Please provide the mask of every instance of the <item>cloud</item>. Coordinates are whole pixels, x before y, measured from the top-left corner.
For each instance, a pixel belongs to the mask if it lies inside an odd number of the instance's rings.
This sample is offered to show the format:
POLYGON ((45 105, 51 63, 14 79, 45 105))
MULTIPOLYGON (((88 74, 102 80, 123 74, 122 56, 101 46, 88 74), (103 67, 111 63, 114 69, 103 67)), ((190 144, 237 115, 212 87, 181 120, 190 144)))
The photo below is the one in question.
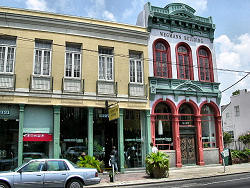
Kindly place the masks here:
POLYGON ((147 0, 132 0, 131 2, 131 6, 129 8, 125 9, 122 15, 122 19, 125 19, 132 16, 135 16, 135 12, 139 11, 137 10, 142 11, 143 9, 143 7, 146 1, 147 0))
POLYGON ((113 14, 110 12, 106 10, 102 13, 104 14, 102 15, 104 19, 111 20, 112 21, 116 21, 116 20, 113 14))
POLYGON ((25 5, 26 3, 26 8, 36 10, 44 11, 48 11, 50 10, 47 6, 47 2, 44 0, 26 0, 25 5))
MULTIPOLYGON (((222 35, 215 39, 216 52, 217 66, 218 68, 236 70, 246 71, 250 71, 250 33, 246 33, 231 39, 226 35, 222 35)), ((236 73, 232 72, 218 71, 219 82, 221 83, 220 89, 222 90, 230 86, 247 74, 245 73, 236 73)), ((232 92, 238 89, 250 89, 250 75, 246 78, 227 91, 222 95, 222 103, 228 103, 232 92)))
POLYGON ((106 9, 106 4, 105 0, 90 0, 90 5, 85 7, 85 9, 84 9, 86 12, 88 17, 100 19, 103 19, 112 21, 116 21, 116 19, 113 13, 106 9))

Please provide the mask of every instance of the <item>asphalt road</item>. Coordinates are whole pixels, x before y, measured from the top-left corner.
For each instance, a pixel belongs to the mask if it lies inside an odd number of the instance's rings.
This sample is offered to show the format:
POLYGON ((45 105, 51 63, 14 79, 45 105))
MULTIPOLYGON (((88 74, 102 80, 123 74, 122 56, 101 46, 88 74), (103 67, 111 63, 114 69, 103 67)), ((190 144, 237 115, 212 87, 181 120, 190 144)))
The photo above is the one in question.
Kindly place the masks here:
POLYGON ((146 184, 138 186, 139 185, 133 186, 125 186, 127 187, 131 187, 156 188, 166 188, 164 187, 173 188, 250 188, 250 173, 242 173, 244 174, 239 174, 231 175, 221 176, 206 178, 197 179, 180 181, 167 182, 154 184, 146 184))

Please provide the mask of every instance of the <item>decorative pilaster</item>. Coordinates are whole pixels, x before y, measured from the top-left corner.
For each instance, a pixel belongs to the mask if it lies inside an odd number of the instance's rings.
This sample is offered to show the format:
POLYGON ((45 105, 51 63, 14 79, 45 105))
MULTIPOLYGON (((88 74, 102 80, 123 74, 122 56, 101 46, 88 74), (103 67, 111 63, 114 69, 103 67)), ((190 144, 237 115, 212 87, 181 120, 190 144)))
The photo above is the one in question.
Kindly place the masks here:
POLYGON ((19 130, 18 145, 18 166, 20 166, 23 162, 23 134, 24 118, 24 106, 25 106, 24 104, 20 104, 19 107, 20 107, 19 110, 19 130))
POLYGON ((146 144, 145 142, 146 146, 146 154, 149 154, 151 151, 150 142, 151 144, 151 133, 150 118, 150 110, 146 110, 146 114, 145 112, 146 116, 146 144))
POLYGON ((118 130, 117 128, 118 132, 118 159, 119 157, 118 161, 120 169, 120 172, 124 172, 124 144, 123 123, 124 110, 123 109, 119 109, 120 116, 118 120, 118 130))
POLYGON ((88 154, 89 156, 93 156, 93 109, 94 108, 90 107, 88 109, 88 154))
POLYGON ((155 146, 155 115, 151 115, 151 141, 155 146))
POLYGON ((219 163, 222 163, 222 159, 220 154, 223 150, 223 137, 221 125, 221 116, 218 116, 216 117, 215 118, 216 134, 216 144, 219 149, 219 163))
POLYGON ((53 137, 54 145, 53 150, 54 148, 54 158, 56 158, 56 159, 60 157, 60 112, 61 106, 54 106, 54 132, 53 137))
POLYGON ((182 167, 181 153, 180 144, 180 139, 179 122, 178 115, 172 115, 172 120, 173 136, 174 148, 176 152, 176 167, 182 167))
POLYGON ((201 117, 202 116, 199 115, 195 116, 195 123, 196 129, 197 143, 198 153, 197 158, 198 156, 197 163, 197 164, 203 166, 201 165, 205 165, 203 151, 202 136, 201 118, 201 117))

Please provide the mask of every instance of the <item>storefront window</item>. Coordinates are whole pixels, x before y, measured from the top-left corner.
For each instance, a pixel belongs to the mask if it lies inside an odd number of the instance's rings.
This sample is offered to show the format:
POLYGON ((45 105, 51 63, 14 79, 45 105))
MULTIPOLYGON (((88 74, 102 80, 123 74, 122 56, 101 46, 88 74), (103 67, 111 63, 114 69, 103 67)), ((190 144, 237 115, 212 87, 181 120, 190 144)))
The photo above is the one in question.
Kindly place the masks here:
POLYGON ((183 104, 183 106, 182 104, 179 110, 180 117, 179 118, 179 125, 182 126, 194 126, 194 113, 192 108, 187 104, 183 104))
POLYGON ((142 157, 143 148, 142 143, 141 120, 140 111, 136 110, 125 110, 124 123, 124 142, 125 162, 125 168, 130 168, 141 167, 145 164, 142 163, 142 157))
POLYGON ((37 159, 48 158, 49 154, 49 143, 51 142, 40 142, 34 141, 36 142, 28 141, 24 141, 23 146, 24 144, 23 151, 23 161, 24 163, 30 161, 32 159, 37 159))
POLYGON ((19 128, 18 124, 19 122, 15 120, 1 119, 0 120, 0 166, 0 171, 5 171, 13 169, 17 167, 18 163, 18 134, 19 128))
POLYGON ((172 125, 171 110, 169 106, 166 103, 162 102, 156 106, 155 111, 156 118, 155 119, 155 143, 156 147, 160 150, 173 150, 173 142, 172 129, 172 125))
POLYGON ((216 135, 215 131, 215 127, 214 112, 212 108, 209 105, 205 104, 202 108, 201 112, 202 118, 202 123, 201 121, 202 129, 202 137, 203 147, 206 148, 212 148, 216 147, 216 139, 215 135, 216 135))
POLYGON ((87 109, 81 108, 70 108, 62 107, 61 110, 60 137, 60 148, 61 152, 60 156, 61 158, 65 158, 73 162, 77 162, 78 158, 81 154, 83 152, 88 153, 88 113, 87 109))

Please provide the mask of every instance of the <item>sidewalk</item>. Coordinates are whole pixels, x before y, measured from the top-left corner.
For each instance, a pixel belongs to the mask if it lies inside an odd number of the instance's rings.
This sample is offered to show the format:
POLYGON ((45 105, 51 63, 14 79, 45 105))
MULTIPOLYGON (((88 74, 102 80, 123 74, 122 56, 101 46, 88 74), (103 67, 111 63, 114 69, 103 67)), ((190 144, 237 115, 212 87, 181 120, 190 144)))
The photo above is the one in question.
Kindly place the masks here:
POLYGON ((237 164, 226 166, 226 171, 224 174, 224 167, 221 165, 217 165, 195 166, 185 166, 181 168, 170 168, 169 173, 169 177, 167 178, 157 179, 153 179, 149 177, 146 173, 142 171, 136 172, 124 172, 126 173, 116 175, 115 180, 113 183, 109 182, 109 178, 108 174, 99 174, 102 179, 100 184, 88 186, 89 187, 115 187, 129 185, 135 185, 144 184, 157 183, 169 181, 175 181, 189 179, 201 178, 208 177, 225 175, 250 172, 250 163, 244 163, 242 164, 237 164))

